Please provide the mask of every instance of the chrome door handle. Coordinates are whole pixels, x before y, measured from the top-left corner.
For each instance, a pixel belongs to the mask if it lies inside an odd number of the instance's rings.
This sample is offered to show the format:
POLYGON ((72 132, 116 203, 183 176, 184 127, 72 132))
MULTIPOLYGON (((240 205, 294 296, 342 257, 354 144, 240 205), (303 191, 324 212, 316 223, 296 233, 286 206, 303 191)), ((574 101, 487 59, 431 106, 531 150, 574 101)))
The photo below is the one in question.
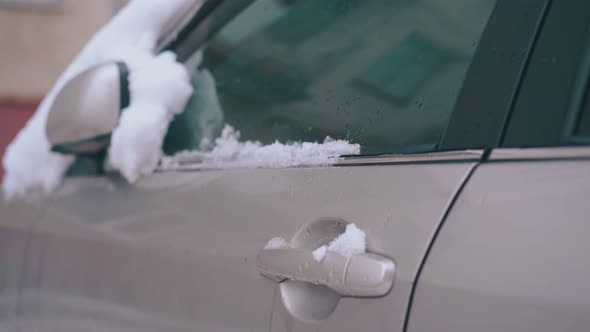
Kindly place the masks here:
POLYGON ((308 282, 328 287, 343 296, 362 297, 378 297, 386 295, 393 286, 395 271, 395 265, 392 260, 375 254, 367 253, 348 257, 332 252, 327 252, 325 256, 321 261, 317 261, 313 258, 312 251, 301 249, 285 248, 277 249, 264 249, 259 252, 256 263, 261 274, 277 282, 282 282, 286 280, 292 280, 308 282))

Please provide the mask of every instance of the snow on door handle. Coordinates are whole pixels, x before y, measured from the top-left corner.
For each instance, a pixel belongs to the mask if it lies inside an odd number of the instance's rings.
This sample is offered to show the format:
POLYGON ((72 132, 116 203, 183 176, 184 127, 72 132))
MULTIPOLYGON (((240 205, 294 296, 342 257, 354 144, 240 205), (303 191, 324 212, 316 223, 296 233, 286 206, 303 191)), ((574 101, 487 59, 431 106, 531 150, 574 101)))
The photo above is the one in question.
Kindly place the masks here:
POLYGON ((287 280, 293 280, 307 282, 328 287, 343 296, 360 297, 378 297, 386 295, 391 289, 393 285, 395 272, 395 265, 393 261, 385 257, 370 253, 355 255, 348 257, 329 251, 322 260, 318 261, 314 259, 311 251, 291 248, 279 248, 277 249, 264 249, 259 252, 256 263, 261 274, 276 282, 281 282, 287 280))

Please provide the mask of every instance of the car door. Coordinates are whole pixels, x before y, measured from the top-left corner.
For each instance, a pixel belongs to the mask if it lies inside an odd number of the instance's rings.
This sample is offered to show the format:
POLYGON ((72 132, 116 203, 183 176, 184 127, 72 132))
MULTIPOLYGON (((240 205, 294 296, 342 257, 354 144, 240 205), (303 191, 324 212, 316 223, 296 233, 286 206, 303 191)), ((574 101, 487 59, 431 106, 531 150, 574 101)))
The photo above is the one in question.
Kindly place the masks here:
POLYGON ((45 204, 39 201, 25 202, 15 202, 8 204, 0 194, 0 265, 2 268, 0 270, 0 330, 7 331, 17 331, 18 327, 17 318, 21 309, 19 301, 20 290, 22 286, 26 271, 25 260, 30 245, 32 229, 44 212, 45 204))
POLYGON ((589 231, 587 198, 590 193, 590 95, 588 81, 590 77, 588 32, 589 4, 576 1, 559 1, 552 4, 544 19, 519 93, 515 95, 514 105, 502 139, 502 146, 492 151, 487 161, 480 164, 460 194, 436 238, 419 276, 409 320, 408 331, 431 331, 435 329, 447 331, 588 331, 590 306, 588 280, 590 272, 586 256, 588 249, 587 235, 589 231))
MULTIPOLYGON (((494 12, 496 1, 382 1, 257 1, 221 29, 204 47, 201 65, 193 67, 196 96, 172 128, 163 148, 170 153, 208 143, 226 122, 241 132, 241 139, 256 147, 279 141, 322 141, 328 136, 360 144, 362 155, 344 157, 333 166, 268 167, 264 160, 245 169, 222 163, 205 167, 196 160, 176 168, 169 167, 130 186, 117 176, 70 178, 49 201, 50 206, 33 230, 21 290, 20 330, 51 331, 79 331, 82 327, 118 331, 309 331, 402 331, 416 275, 431 241, 454 198, 484 153, 477 145, 445 152, 442 137, 460 138, 454 115, 465 103, 464 89, 478 90, 475 76, 481 75, 490 46, 496 31, 483 28, 509 19, 494 12), (343 225, 353 223, 366 233, 368 251, 395 262, 395 277, 391 291, 378 297, 341 297, 323 287, 307 284, 289 289, 261 275, 256 258, 273 237, 327 237, 317 225, 343 225), (298 305, 290 305, 288 298, 298 298, 298 305)), ((510 72, 498 80, 515 85, 517 77, 510 72)), ((533 18, 524 25, 524 37, 533 33, 533 18)), ((524 66, 524 57, 505 66, 524 66)), ((491 93, 482 102, 496 100, 491 93)))

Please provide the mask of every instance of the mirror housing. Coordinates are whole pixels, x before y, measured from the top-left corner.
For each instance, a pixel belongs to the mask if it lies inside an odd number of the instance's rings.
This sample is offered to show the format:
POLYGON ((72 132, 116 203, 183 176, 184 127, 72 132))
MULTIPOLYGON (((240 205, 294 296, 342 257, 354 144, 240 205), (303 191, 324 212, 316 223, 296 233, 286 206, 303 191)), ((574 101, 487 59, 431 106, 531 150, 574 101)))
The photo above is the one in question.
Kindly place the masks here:
POLYGON ((126 64, 122 62, 109 62, 92 67, 76 75, 66 83, 56 96, 49 110, 46 125, 46 135, 51 146, 51 151, 66 154, 91 156, 103 153, 109 145, 112 131, 117 127, 121 111, 129 106, 130 101, 129 80, 129 70, 126 64))

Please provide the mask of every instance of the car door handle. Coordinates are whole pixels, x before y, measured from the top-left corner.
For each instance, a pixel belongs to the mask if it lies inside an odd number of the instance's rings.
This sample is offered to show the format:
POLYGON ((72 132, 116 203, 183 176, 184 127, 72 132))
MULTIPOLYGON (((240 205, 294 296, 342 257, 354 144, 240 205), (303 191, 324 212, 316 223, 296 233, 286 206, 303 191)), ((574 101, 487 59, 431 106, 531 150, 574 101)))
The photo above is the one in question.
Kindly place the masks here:
POLYGON ((264 249, 259 252, 256 263, 259 271, 262 275, 278 282, 282 282, 286 280, 293 280, 307 282, 328 287, 343 296, 362 297, 378 297, 386 295, 391 289, 393 285, 395 272, 395 264, 391 259, 378 255, 370 253, 355 255, 348 257, 328 251, 323 259, 319 261, 315 260, 311 251, 302 249, 286 248, 275 248, 271 249, 264 249))

